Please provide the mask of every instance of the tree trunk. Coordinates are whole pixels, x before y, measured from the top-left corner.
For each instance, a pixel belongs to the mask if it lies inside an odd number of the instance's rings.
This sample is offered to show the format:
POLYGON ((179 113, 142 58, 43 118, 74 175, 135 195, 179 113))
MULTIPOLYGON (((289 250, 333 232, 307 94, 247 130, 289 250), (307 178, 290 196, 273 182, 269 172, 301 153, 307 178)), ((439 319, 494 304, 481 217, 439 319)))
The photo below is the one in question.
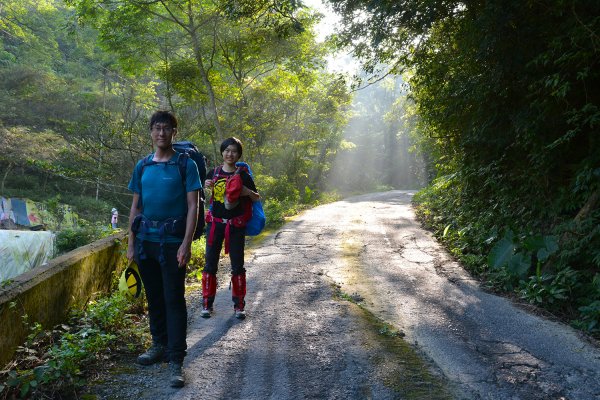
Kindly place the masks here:
POLYGON ((403 172, 402 169, 403 169, 397 156, 397 128, 396 124, 392 122, 388 124, 384 138, 384 142, 385 156, 381 158, 384 163, 381 167, 381 170, 384 174, 384 183, 392 187, 396 186, 394 180, 397 179, 397 174, 403 172))
POLYGON ((3 176, 2 181, 0 185, 0 193, 4 193, 5 183, 6 180, 8 175, 10 172, 13 166, 13 162, 9 162, 8 166, 3 176))
MULTIPOLYGON (((594 192, 593 192, 574 218, 575 223, 578 225, 580 224, 581 220, 585 219, 591 212, 598 208, 600 204, 600 190, 598 189, 594 192)), ((574 234, 573 232, 566 232, 562 234, 559 240, 559 246, 562 246, 566 242, 572 238, 574 234)), ((543 270, 546 271, 550 271, 554 270, 556 261, 556 257, 553 257, 544 265, 543 270)))
POLYGON ((328 140, 322 144, 319 155, 318 159, 316 161, 314 170, 313 175, 310 181, 310 188, 314 190, 316 188, 320 188, 321 185, 319 185, 323 172, 325 161, 327 154, 328 150, 332 147, 328 140))
POLYGON ((212 121, 218 138, 222 141, 225 137, 219 119, 218 109, 216 103, 216 97, 211 83, 208 77, 208 73, 205 67, 202 57, 202 51, 199 38, 197 32, 197 27, 194 22, 192 14, 189 14, 189 23, 188 30, 193 47, 194 55, 201 78, 209 97, 209 106, 212 113, 212 121))
POLYGON ((578 223, 585 218, 593 211, 599 206, 600 198, 600 190, 597 189, 588 199, 587 201, 577 214, 574 219, 576 223, 578 223))

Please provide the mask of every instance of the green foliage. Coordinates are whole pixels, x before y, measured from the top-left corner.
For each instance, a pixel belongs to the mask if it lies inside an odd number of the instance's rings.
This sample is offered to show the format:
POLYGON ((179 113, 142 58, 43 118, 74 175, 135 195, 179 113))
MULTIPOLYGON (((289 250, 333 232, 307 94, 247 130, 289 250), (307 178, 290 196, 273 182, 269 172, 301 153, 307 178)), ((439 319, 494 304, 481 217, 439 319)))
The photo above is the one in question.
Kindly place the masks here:
POLYGON ((290 182, 286 176, 275 177, 262 174, 256 177, 256 184, 260 191, 262 197, 270 200, 297 202, 300 198, 298 189, 290 182))
POLYGON ((51 398, 60 397, 75 390, 79 386, 85 383, 85 377, 81 367, 99 364, 110 356, 110 349, 127 349, 140 348, 144 345, 143 341, 146 336, 137 324, 133 323, 141 309, 139 300, 132 302, 117 292, 113 296, 102 298, 92 302, 86 310, 73 313, 69 324, 62 324, 46 332, 39 323, 30 323, 25 315, 22 321, 30 330, 26 343, 17 350, 17 357, 12 367, 4 373, 4 382, 0 387, 0 393, 25 398, 51 398))
POLYGON ((286 210, 285 203, 280 201, 276 199, 272 199, 267 202, 265 202, 263 206, 268 227, 276 227, 282 225, 285 221, 286 210))
POLYGON ((580 289, 579 295, 580 299, 578 303, 580 305, 578 308, 579 315, 577 319, 572 322, 574 326, 594 334, 600 333, 600 273, 595 273, 592 279, 586 279, 585 282, 580 289))
POLYGON ((514 257, 514 253, 515 247, 512 238, 512 233, 510 238, 505 237, 500 240, 494 247, 490 253, 488 259, 488 263, 492 268, 496 268, 506 267, 509 263, 511 258, 514 257))
MULTIPOLYGON (((419 217, 470 270, 486 278, 490 286, 504 291, 516 291, 525 299, 574 321, 574 325, 584 329, 589 326, 596 326, 593 318, 597 317, 591 304, 599 299, 598 291, 592 283, 600 236, 597 226, 600 219, 598 210, 580 213, 578 219, 572 219, 573 211, 564 214, 556 213, 555 208, 549 207, 546 199, 527 197, 526 189, 504 187, 498 178, 485 178, 491 169, 470 170, 464 168, 454 173, 441 176, 433 181, 432 185, 415 195, 416 210, 419 217), (510 227, 519 226, 519 233, 511 233, 510 227), (497 235, 500 230, 506 233, 502 236, 497 235), (533 232, 545 232, 545 234, 533 234, 533 232)), ((591 182, 590 189, 595 190, 596 184, 591 182)), ((578 211, 582 203, 572 209, 578 211)))
POLYGON ((572 323, 573 325, 578 328, 586 331, 593 334, 597 334, 600 330, 600 300, 597 300, 585 306, 583 306, 578 309, 580 313, 580 318, 572 323))
POLYGON ((539 305, 554 311, 560 310, 563 306, 568 305, 568 303, 580 284, 580 280, 579 273, 567 267, 556 274, 544 274, 540 276, 531 276, 527 282, 523 284, 520 291, 521 297, 531 303, 539 305))
POLYGON ((2 289, 12 284, 13 282, 13 280, 11 279, 5 279, 7 280, 0 281, 0 289, 2 289))
MULTIPOLYGON (((589 269, 574 266, 589 265, 589 254, 596 252, 595 248, 588 248, 585 244, 597 240, 590 222, 587 218, 579 223, 573 222, 555 226, 555 234, 549 235, 514 233, 508 228, 501 237, 497 234, 502 222, 510 219, 519 220, 521 216, 503 208, 491 209, 484 208, 484 203, 475 208, 476 197, 469 202, 462 202, 456 193, 461 191, 455 176, 436 180, 433 185, 417 194, 415 201, 417 214, 423 223, 429 227, 470 270, 485 277, 490 287, 509 292, 516 291, 524 300, 545 308, 572 321, 574 326, 597 335, 598 314, 595 308, 600 297, 600 279, 589 269), (582 224, 592 229, 580 231, 582 224), (579 253, 588 254, 580 258, 579 253)), ((592 220, 596 218, 595 213, 590 213, 592 220)))
POLYGON ((306 186, 305 185, 303 195, 301 199, 301 202, 304 204, 310 204, 313 199, 315 195, 315 194, 314 190, 311 190, 310 187, 306 186))
POLYGON ((341 200, 342 196, 336 191, 330 191, 326 192, 320 192, 318 196, 318 198, 315 202, 314 205, 325 204, 341 200))
POLYGON ((82 225, 75 228, 67 228, 58 232, 56 236, 56 246, 59 253, 64 253, 88 244, 96 240, 109 235, 112 231, 105 226, 82 223, 82 225))
MULTIPOLYGON (((66 204, 72 207, 73 211, 79 216, 85 220, 100 224, 109 225, 112 206, 109 202, 103 199, 96 199, 92 197, 87 197, 75 195, 68 195, 66 196, 61 196, 61 201, 66 204)), ((127 209, 124 208, 121 210, 125 211, 127 209)))
POLYGON ((533 263, 536 268, 536 278, 541 278, 541 265, 553 254, 558 250, 558 245, 554 236, 526 236, 519 241, 509 229, 501 240, 497 242, 491 250, 488 257, 488 265, 493 269, 505 268, 512 275, 522 278, 527 275, 533 263))
POLYGON ((381 335, 391 337, 404 337, 404 333, 400 331, 392 326, 386 323, 383 323, 383 326, 380 328, 379 333, 381 335))
POLYGON ((188 279, 194 279, 199 282, 201 280, 202 272, 204 268, 205 264, 205 258, 206 238, 204 234, 201 238, 192 242, 191 257, 189 262, 187 265, 187 273, 188 279))

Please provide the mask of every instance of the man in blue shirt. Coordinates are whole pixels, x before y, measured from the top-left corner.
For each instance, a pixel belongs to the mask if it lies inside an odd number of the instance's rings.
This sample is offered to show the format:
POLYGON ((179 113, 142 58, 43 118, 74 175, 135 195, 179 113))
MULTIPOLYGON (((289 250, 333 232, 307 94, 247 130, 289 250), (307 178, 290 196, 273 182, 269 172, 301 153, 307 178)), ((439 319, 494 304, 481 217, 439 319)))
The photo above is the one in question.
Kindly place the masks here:
POLYGON ((150 130, 155 152, 137 163, 128 188, 134 193, 130 214, 130 228, 127 255, 128 259, 137 262, 148 302, 149 322, 153 343, 149 350, 138 357, 137 362, 142 365, 149 365, 162 361, 169 361, 171 387, 182 387, 184 383, 182 365, 186 352, 187 312, 185 298, 185 286, 186 266, 191 256, 191 245, 197 222, 199 199, 199 192, 202 188, 196 163, 174 150, 172 144, 177 131, 177 119, 170 111, 157 111, 151 117, 150 130), (179 161, 185 161, 185 182, 180 171, 179 161))

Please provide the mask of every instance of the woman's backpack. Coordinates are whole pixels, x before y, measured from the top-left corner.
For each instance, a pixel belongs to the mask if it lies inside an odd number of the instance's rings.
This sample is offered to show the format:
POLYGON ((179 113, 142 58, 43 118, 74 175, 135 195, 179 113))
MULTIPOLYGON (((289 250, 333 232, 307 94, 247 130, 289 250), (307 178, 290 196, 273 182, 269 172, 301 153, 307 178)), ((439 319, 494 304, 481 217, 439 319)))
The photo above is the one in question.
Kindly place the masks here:
MULTIPOLYGON (((246 225, 246 235, 251 236, 255 236, 259 234, 263 229, 266 223, 266 219, 261 201, 252 202, 252 215, 248 221, 246 225)), ((243 162, 239 162, 235 164, 239 171, 240 171, 245 169, 252 178, 254 178, 250 167, 247 163, 243 162)))
MULTIPOLYGON (((249 201, 244 204, 244 213, 236 217, 232 220, 232 224, 237 227, 245 226, 247 236, 256 236, 262 231, 266 223, 266 219, 261 201, 253 202, 249 201)), ((243 171, 247 172, 252 178, 254 178, 251 170, 248 164, 244 162, 237 162, 236 165, 237 168, 234 174, 228 178, 225 187, 225 207, 229 202, 232 208, 236 206, 241 192, 242 182, 240 174, 243 171)), ((212 180, 216 181, 220 175, 221 168, 220 166, 215 169, 212 180)), ((212 221, 213 217, 211 213, 211 207, 207 214, 208 223, 212 221)))

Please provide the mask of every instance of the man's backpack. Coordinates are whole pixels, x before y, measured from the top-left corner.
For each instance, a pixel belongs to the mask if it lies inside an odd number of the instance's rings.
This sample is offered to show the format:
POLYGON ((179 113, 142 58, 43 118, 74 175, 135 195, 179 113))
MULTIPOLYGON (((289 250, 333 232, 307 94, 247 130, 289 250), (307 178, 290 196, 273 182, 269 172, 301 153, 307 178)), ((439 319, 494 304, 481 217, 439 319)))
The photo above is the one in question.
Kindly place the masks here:
MULTIPOLYGON (((206 178, 206 161, 204 155, 198 151, 197 147, 190 142, 189 141, 173 143, 173 147, 180 155, 177 160, 177 164, 184 188, 186 184, 187 168, 187 159, 189 158, 196 163, 199 173, 201 186, 203 185, 206 178)), ((199 189, 198 214, 196 228, 193 236, 193 240, 196 240, 200 238, 204 230, 205 225, 204 200, 203 190, 199 189)), ((154 162, 152 159, 154 154, 150 154, 143 159, 141 168, 140 179, 143 174, 144 168, 154 162)), ((140 195, 138 206, 138 208, 142 208, 141 199, 140 195)))
POLYGON ((207 175, 206 160, 205 156, 202 154, 194 144, 188 141, 182 141, 180 142, 173 143, 173 147, 175 151, 186 154, 196 163, 199 173, 200 181, 203 186, 207 175))

